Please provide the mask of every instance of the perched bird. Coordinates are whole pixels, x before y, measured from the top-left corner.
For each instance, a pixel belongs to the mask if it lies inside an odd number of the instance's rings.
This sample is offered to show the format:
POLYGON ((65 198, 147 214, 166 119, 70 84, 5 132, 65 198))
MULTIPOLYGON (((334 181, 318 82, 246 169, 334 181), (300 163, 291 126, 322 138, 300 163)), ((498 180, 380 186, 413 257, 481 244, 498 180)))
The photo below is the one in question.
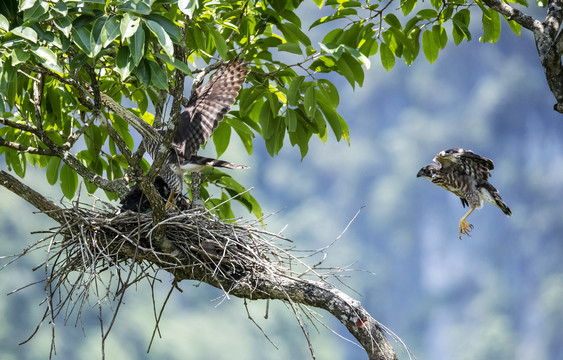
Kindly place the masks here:
MULTIPOLYGON (((208 141, 217 125, 229 111, 235 100, 249 71, 247 63, 240 60, 233 60, 217 71, 203 87, 198 88, 190 98, 186 109, 180 114, 180 118, 176 133, 172 142, 164 163, 159 174, 170 192, 166 208, 170 205, 176 194, 182 192, 185 173, 198 171, 206 166, 239 169, 249 168, 247 166, 239 165, 225 161, 196 155, 200 147, 208 141)), ((161 143, 151 138, 144 138, 143 143, 148 153, 153 159, 157 156, 161 143)), ((138 195, 132 196, 127 195, 129 204, 133 204, 138 195)), ((158 130, 159 134, 164 135, 165 130, 158 130)))
POLYGON ((467 217, 472 213, 474 209, 480 209, 483 205, 483 201, 498 206, 506 215, 511 216, 511 210, 503 201, 496 188, 488 182, 488 178, 491 176, 490 171, 494 169, 494 165, 492 160, 480 156, 469 150, 465 150, 460 148, 454 148, 440 152, 433 160, 437 164, 430 164, 424 167, 417 173, 417 177, 423 177, 429 179, 433 183, 457 195, 461 200, 463 206, 469 206, 470 210, 462 217, 459 223, 459 237, 461 238, 463 233, 468 235, 473 226, 466 221, 467 217))
MULTIPOLYGON (((138 185, 134 185, 121 201, 121 206, 119 213, 129 210, 140 213, 147 213, 151 208, 150 202, 138 185)), ((154 182, 154 186, 164 200, 169 200, 171 192, 167 183, 159 176, 157 176, 154 182)), ((176 199, 176 207, 181 211, 189 209, 189 202, 185 197, 181 196, 176 199)))

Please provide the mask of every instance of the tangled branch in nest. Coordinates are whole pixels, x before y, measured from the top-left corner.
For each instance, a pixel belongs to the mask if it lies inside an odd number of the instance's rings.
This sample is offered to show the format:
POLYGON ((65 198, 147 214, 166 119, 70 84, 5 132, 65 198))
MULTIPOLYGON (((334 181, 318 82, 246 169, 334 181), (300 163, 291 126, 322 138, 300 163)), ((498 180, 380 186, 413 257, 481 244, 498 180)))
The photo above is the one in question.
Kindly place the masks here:
MULTIPOLYGON (((304 311, 307 318, 319 319, 308 307, 321 307, 336 316, 350 331, 373 359, 396 359, 395 354, 384 333, 386 329, 368 314, 360 303, 330 285, 325 278, 336 277, 345 269, 335 268, 321 269, 322 261, 309 268, 301 258, 294 255, 289 241, 278 234, 270 233, 256 227, 256 223, 240 221, 234 222, 223 222, 202 207, 171 214, 163 223, 153 225, 152 214, 126 212, 118 215, 112 205, 97 201, 94 206, 77 203, 73 207, 59 210, 60 225, 22 254, 39 248, 46 249, 47 259, 37 268, 44 267, 46 274, 46 309, 42 322, 46 320, 54 324, 54 319, 63 314, 66 322, 73 314, 79 320, 86 304, 98 304, 101 320, 102 304, 118 301, 111 323, 105 329, 102 322, 102 346, 114 322, 126 290, 145 278, 154 285, 155 273, 161 269, 173 274, 175 283, 185 279, 201 281, 221 289, 227 294, 247 299, 276 299, 286 301, 293 311, 309 344, 311 355, 315 356, 301 317, 304 311), (158 230, 164 226, 166 239, 173 244, 173 251, 158 248, 158 230)), ((55 353, 54 328, 51 354, 55 353)), ((158 314, 155 332, 158 327, 158 314)))
MULTIPOLYGON (((240 283, 254 283, 250 278, 256 274, 267 273, 278 275, 290 275, 289 265, 293 259, 288 252, 273 243, 272 239, 283 237, 260 230, 251 223, 233 223, 221 221, 205 209, 197 208, 174 214, 158 226, 166 226, 166 238, 174 244, 176 250, 170 254, 159 249, 154 239, 156 228, 152 221, 152 214, 128 212, 115 215, 115 209, 105 206, 101 208, 74 207, 63 210, 66 221, 34 246, 47 246, 49 255, 42 267, 50 263, 51 270, 46 282, 53 295, 63 287, 69 289, 68 297, 76 300, 77 290, 81 292, 79 298, 86 299, 94 279, 100 280, 105 272, 119 281, 114 288, 111 283, 104 286, 107 292, 103 297, 111 298, 118 295, 128 287, 149 275, 147 269, 152 266, 170 272, 177 280, 194 279, 217 285, 228 293, 230 289, 224 288, 224 284, 231 284, 231 288, 240 283), (131 280, 124 282, 133 264, 139 266, 131 280), (78 280, 73 274, 79 274, 78 280)), ((67 301, 63 299, 52 308, 56 316, 67 301)))

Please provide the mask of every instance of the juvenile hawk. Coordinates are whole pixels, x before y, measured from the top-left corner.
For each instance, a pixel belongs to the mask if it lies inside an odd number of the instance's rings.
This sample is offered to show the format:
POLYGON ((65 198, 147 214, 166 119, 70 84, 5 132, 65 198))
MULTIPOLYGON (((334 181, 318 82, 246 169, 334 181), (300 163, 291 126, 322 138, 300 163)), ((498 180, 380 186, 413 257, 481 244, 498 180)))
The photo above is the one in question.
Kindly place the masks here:
MULTIPOLYGON (((234 103, 249 71, 247 64, 241 60, 236 60, 230 62, 216 72, 203 87, 197 89, 195 93, 190 97, 187 107, 180 115, 180 119, 177 130, 159 175, 165 183, 159 187, 159 192, 169 194, 168 206, 173 199, 175 194, 183 191, 184 173, 198 171, 206 166, 238 169, 247 168, 247 166, 234 164, 226 161, 209 158, 196 155, 199 148, 208 141, 215 129, 234 103)), ((154 159, 157 155, 161 142, 146 138, 142 141, 150 156, 154 159)), ((138 207, 136 194, 141 192, 132 192, 126 196, 132 205, 126 208, 134 210, 138 207)), ((160 134, 164 136, 165 130, 158 130, 160 134)))
POLYGON ((506 215, 511 216, 511 210, 503 201, 495 187, 488 182, 488 178, 491 176, 490 171, 494 169, 494 165, 492 160, 480 156, 469 150, 465 150, 460 148, 453 148, 441 152, 432 160, 438 164, 430 164, 424 167, 418 172, 417 177, 424 177, 428 179, 433 183, 449 191, 460 197, 463 206, 470 206, 470 210, 462 217, 459 223, 459 235, 461 240, 462 233, 468 235, 473 226, 465 220, 472 213, 474 209, 480 209, 483 205, 483 201, 498 206, 506 215))

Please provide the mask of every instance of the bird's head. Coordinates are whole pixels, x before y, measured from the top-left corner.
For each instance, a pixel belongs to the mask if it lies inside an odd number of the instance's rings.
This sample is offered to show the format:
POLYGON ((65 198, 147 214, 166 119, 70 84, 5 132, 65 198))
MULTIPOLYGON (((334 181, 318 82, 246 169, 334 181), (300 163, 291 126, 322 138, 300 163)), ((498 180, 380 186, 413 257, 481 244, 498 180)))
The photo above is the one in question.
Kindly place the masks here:
POLYGON ((439 170, 439 166, 435 164, 429 164, 420 169, 418 173, 417 172, 417 177, 423 177, 431 180, 435 176, 437 171, 439 170))

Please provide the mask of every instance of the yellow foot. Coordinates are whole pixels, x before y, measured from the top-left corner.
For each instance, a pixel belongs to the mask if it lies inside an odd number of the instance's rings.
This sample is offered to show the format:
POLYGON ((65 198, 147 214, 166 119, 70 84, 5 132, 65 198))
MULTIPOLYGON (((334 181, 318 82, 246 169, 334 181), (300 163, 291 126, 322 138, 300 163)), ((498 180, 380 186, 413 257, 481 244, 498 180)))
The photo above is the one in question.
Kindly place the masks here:
POLYGON ((174 206, 175 206, 175 192, 173 191, 172 190, 165 204, 165 210, 168 210, 174 206))
POLYGON ((470 232, 473 227, 473 225, 469 223, 462 219, 459 224, 459 236, 460 240, 462 238, 462 234, 466 234, 466 235, 470 236, 470 232))

